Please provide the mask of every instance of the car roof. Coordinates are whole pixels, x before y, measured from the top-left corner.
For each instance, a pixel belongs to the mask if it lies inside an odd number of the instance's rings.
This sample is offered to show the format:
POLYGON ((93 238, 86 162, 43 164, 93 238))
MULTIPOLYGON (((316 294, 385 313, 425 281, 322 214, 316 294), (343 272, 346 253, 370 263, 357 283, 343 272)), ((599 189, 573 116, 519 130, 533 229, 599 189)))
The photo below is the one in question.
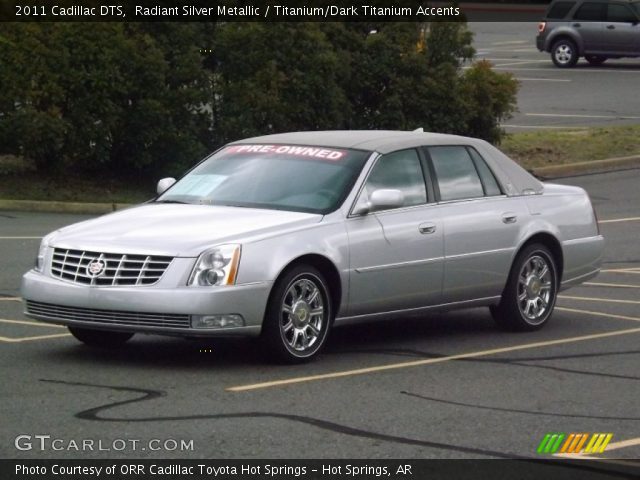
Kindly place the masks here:
POLYGON ((474 147, 484 158, 505 189, 508 195, 522 194, 527 191, 537 193, 542 191, 543 187, 539 181, 519 165, 499 150, 483 140, 475 138, 447 134, 431 133, 419 131, 361 130, 348 131, 337 130, 335 131, 315 131, 284 133, 261 136, 244 139, 233 142, 229 145, 246 144, 268 144, 297 145, 357 149, 385 154, 399 150, 424 146, 453 145, 464 145, 474 147))
POLYGON ((317 131, 297 132, 267 135, 240 140, 232 144, 260 144, 264 143, 320 146, 342 148, 348 148, 387 153, 404 148, 410 148, 425 145, 445 145, 474 144, 477 140, 472 138, 446 134, 402 131, 380 130, 338 130, 334 131, 317 131))

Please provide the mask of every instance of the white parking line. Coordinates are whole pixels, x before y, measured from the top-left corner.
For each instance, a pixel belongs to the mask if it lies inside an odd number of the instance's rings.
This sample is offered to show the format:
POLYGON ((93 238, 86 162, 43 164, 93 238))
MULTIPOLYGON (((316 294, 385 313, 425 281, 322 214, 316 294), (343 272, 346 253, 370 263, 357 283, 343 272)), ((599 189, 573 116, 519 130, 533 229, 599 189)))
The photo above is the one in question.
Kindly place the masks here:
POLYGON ((0 319, 1 324, 2 323, 7 323, 14 324, 27 325, 35 327, 56 328, 66 328, 66 327, 59 325, 52 324, 48 324, 36 322, 18 320, 6 319, 0 319))
POLYGON ((525 44, 529 42, 528 40, 521 40, 515 41, 517 40, 511 40, 513 41, 508 41, 492 42, 491 45, 510 45, 521 44, 525 44))
POLYGON ((579 313, 596 316, 625 320, 640 322, 640 317, 634 317, 622 315, 601 312, 586 310, 576 309, 564 307, 556 307, 557 311, 558 310, 574 313, 579 313))
POLYGON ((19 343, 23 342, 40 340, 58 338, 67 337, 72 335, 68 333, 64 333, 62 334, 57 334, 37 336, 16 338, 4 337, 0 337, 0 342, 13 343, 19 343))
POLYGON ((607 446, 606 451, 614 450, 624 448, 630 447, 631 446, 640 445, 640 437, 636 438, 634 438, 622 441, 611 443, 607 446))
MULTIPOLYGON (((582 74, 583 72, 606 73, 625 73, 640 74, 640 68, 637 70, 624 70, 612 69, 600 70, 584 68, 580 68, 578 69, 568 70, 563 70, 563 74, 575 74, 573 73, 582 74)), ((493 68, 497 70, 522 71, 534 71, 539 72, 542 70, 539 68, 517 67, 509 68, 497 67, 493 68)))
POLYGON ((540 113, 525 113, 524 116, 541 117, 547 117, 570 118, 588 118, 611 119, 615 119, 620 120, 624 119, 635 120, 640 119, 640 116, 626 116, 596 115, 574 114, 562 114, 540 113))
MULTIPOLYGON (((523 65, 533 63, 540 63, 540 61, 538 60, 518 60, 520 61, 509 62, 507 63, 495 64, 495 67, 503 67, 517 65, 523 65)), ((490 60, 488 58, 484 60, 490 60)))
POLYGON ((586 282, 582 285, 593 286, 611 287, 614 288, 640 288, 640 285, 624 284, 607 283, 595 282, 586 282))
POLYGON ((564 299, 584 301, 610 302, 611 303, 634 304, 640 304, 640 301, 629 300, 611 299, 591 297, 572 296, 564 295, 559 295, 558 298, 564 299))
MULTIPOLYGON (((441 357, 417 360, 341 371, 298 377, 288 378, 252 384, 239 385, 226 388, 226 391, 235 392, 242 392, 267 388, 287 386, 293 384, 312 382, 388 371, 442 363, 462 359, 483 357, 498 354, 565 344, 639 333, 640 327, 631 329, 619 330, 587 335, 510 346, 481 351, 470 352, 441 357)), ((591 315, 601 315, 609 317, 632 320, 640 322, 640 318, 606 314, 584 310, 565 309, 561 309, 591 315)))
POLYGON ((604 220, 600 220, 597 222, 601 224, 604 223, 612 223, 625 222, 636 221, 640 221, 640 217, 629 217, 625 218, 613 219, 604 220))

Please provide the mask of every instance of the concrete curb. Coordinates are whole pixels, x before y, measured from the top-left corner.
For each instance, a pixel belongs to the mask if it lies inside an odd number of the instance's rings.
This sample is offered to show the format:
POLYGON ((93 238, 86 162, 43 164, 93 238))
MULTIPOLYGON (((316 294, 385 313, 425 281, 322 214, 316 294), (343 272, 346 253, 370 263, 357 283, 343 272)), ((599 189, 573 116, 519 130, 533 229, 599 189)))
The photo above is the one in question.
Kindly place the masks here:
MULTIPOLYGON (((56 213, 91 214, 104 214, 130 207, 134 204, 114 203, 93 203, 46 201, 18 200, 6 200, 0 199, 0 211, 22 211, 56 213)), ((640 167, 640 155, 622 157, 591 161, 541 167, 534 168, 530 170, 537 176, 548 179, 585 174, 606 172, 640 167)))
POLYGON ((586 174, 607 172, 637 167, 640 167, 640 155, 629 156, 590 161, 572 163, 568 164, 547 166, 530 169, 535 175, 545 178, 556 178, 586 174))

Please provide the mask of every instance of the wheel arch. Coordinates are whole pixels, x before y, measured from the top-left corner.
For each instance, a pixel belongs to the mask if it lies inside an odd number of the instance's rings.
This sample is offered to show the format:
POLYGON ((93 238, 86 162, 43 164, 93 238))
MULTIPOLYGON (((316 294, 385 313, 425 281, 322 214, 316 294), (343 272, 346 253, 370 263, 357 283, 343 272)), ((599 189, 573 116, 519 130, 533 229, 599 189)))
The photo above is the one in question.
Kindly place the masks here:
POLYGON ((558 285, 560 285, 562 280, 564 265, 564 255, 561 243, 554 235, 548 232, 537 232, 526 239, 518 248, 514 257, 514 261, 523 249, 532 244, 541 244, 548 248, 552 254, 558 271, 557 273, 558 285))
POLYGON ((584 44, 582 40, 576 35, 571 32, 566 30, 562 30, 553 36, 550 36, 547 41, 546 49, 545 49, 548 53, 552 53, 552 49, 554 44, 563 39, 572 41, 577 47, 579 57, 580 56, 584 55, 584 44))
POLYGON ((309 265, 315 268, 323 274, 330 292, 334 318, 337 316, 342 302, 342 297, 343 291, 341 278, 338 270, 334 263, 328 258, 320 254, 311 253, 299 256, 293 259, 281 269, 272 285, 268 301, 270 302, 276 286, 281 277, 293 268, 299 265, 309 265))

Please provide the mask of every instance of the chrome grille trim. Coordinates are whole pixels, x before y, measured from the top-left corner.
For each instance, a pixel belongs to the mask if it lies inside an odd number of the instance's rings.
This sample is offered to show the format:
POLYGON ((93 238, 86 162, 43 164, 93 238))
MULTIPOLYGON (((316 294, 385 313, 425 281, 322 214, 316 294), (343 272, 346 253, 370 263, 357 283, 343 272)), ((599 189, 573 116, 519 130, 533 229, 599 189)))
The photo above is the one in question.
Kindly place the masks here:
POLYGON ((173 258, 168 256, 146 255, 120 254, 54 248, 51 264, 51 272, 52 276, 75 283, 93 286, 145 286, 152 285, 158 282, 171 263, 173 258), (95 261, 103 262, 106 268, 97 276, 90 275, 87 271, 89 264, 95 261))
POLYGON ((84 322, 93 322, 97 324, 109 325, 140 326, 172 328, 190 328, 190 315, 178 314, 134 312, 92 309, 64 306, 26 300, 27 314, 54 320, 60 320, 84 322))

